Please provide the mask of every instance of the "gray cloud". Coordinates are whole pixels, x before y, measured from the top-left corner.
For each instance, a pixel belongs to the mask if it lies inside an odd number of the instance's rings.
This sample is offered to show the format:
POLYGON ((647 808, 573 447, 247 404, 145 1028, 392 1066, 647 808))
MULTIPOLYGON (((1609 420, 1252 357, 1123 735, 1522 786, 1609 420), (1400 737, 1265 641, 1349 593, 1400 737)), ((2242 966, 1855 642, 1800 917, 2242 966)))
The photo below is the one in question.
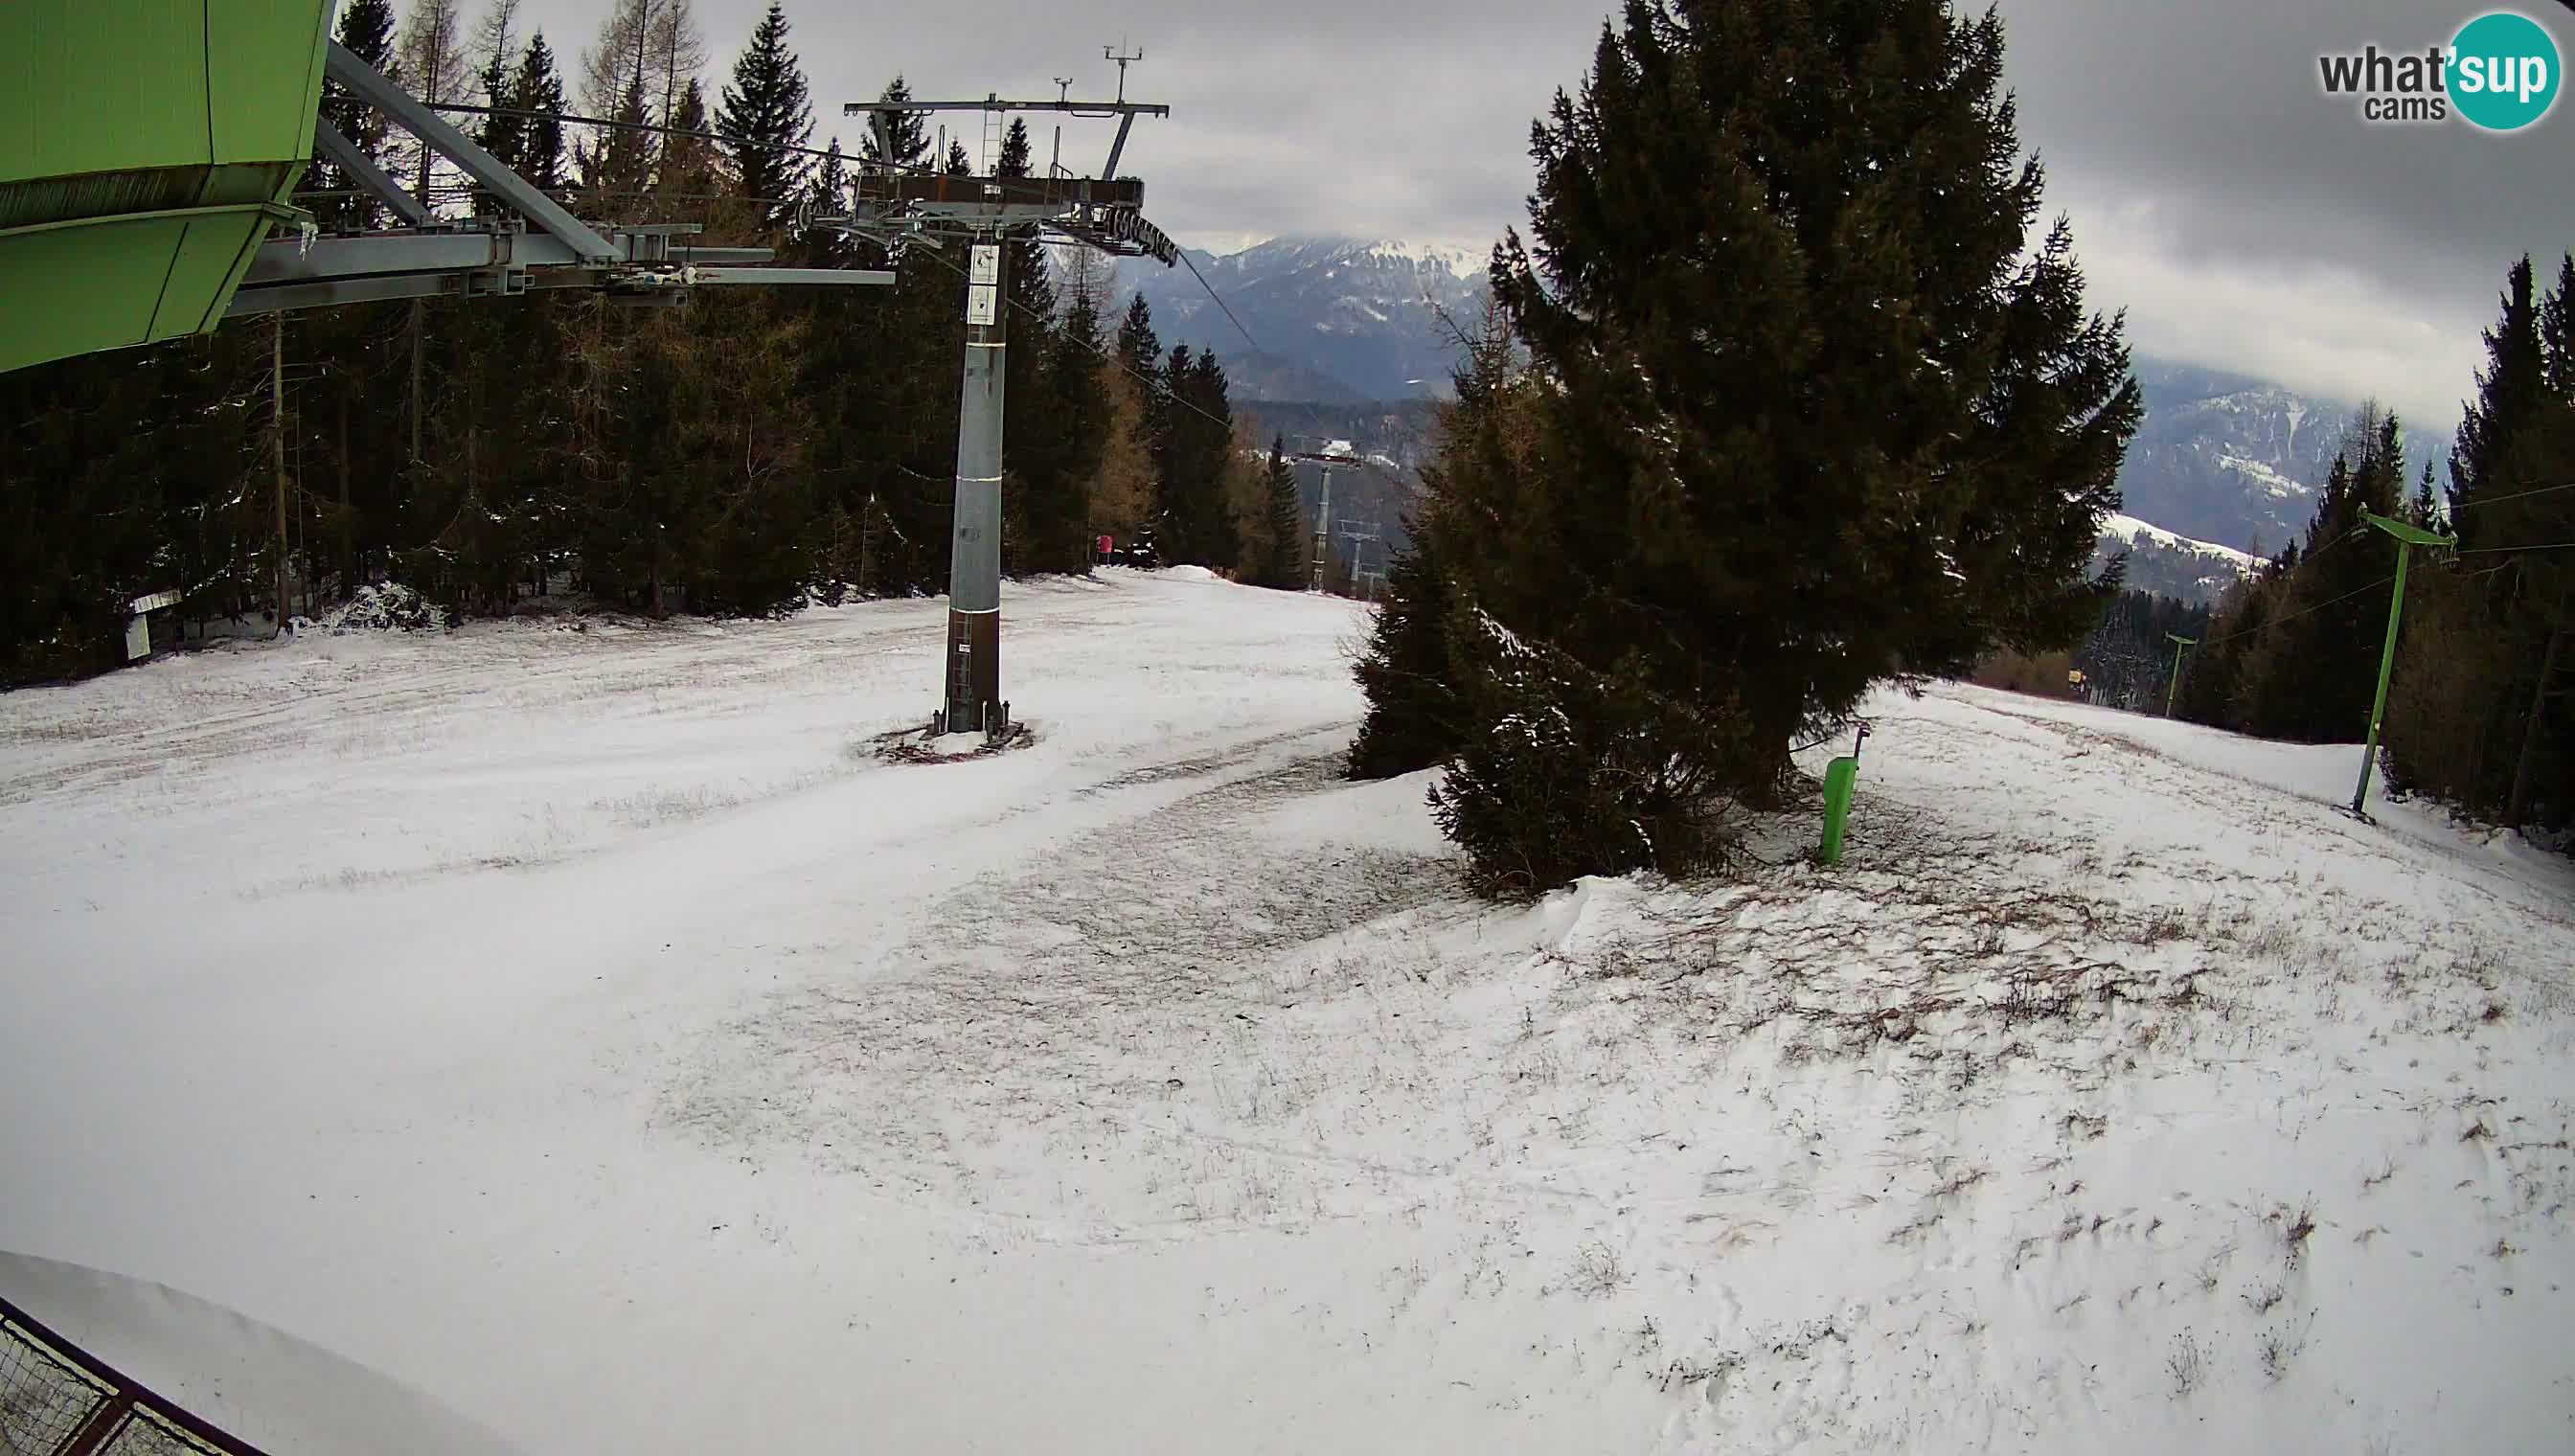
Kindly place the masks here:
MULTIPOLYGON (((2506 266, 2525 251, 2549 258, 2575 244, 2575 111, 2567 108, 2525 133, 2490 135, 2458 123, 2424 127, 2364 124, 2354 102, 2322 95, 2315 58, 2327 52, 2424 50, 2486 7, 2405 0, 2277 0, 2261 5, 2110 6, 2061 0, 2019 0, 2004 7, 2025 141, 2040 148, 2050 166, 2052 201, 2072 212, 2097 296, 2126 307, 2140 348, 2278 378, 2293 386, 2350 399, 2373 393, 2423 424, 2449 425, 2471 381, 2506 266)), ((2525 6, 2574 50, 2575 14, 2537 2, 2525 6)))
MULTIPOLYGON (((2321 95, 2315 59, 2323 51, 2430 47, 2484 6, 2420 0, 2177 0, 2145 6, 2088 0, 2002 0, 2024 141, 2046 159, 2052 207, 2071 212, 2097 304, 2128 309, 2132 339, 2148 353, 2253 373, 2331 397, 2378 396, 2424 424, 2453 420, 2509 260, 2575 247, 2575 101, 2529 133, 2495 137, 2458 124, 2414 128, 2364 125, 2353 104, 2321 95)), ((820 134, 857 135, 838 103, 873 95, 900 69, 924 96, 1054 95, 1054 76, 1075 77, 1077 94, 1106 94, 1116 82, 1101 45, 1122 40, 1147 52, 1130 76, 1131 95, 1172 104, 1172 119, 1140 122, 1128 156, 1149 185, 1149 213, 1178 236, 1210 242, 1307 231, 1483 245, 1523 217, 1529 125, 1557 88, 1579 81, 1606 5, 1499 0, 1262 3, 1143 0, 1112 8, 979 0, 943 8, 807 1, 788 10, 816 97, 820 134)), ((766 0, 696 0, 719 80, 766 0)), ((530 0, 561 51, 577 53, 604 8, 600 0, 530 0)), ((1095 168, 1108 140, 1098 123, 1074 123, 1065 140, 1069 162, 1095 168)), ((2575 14, 2546 0, 2521 1, 2575 57, 2575 14)))

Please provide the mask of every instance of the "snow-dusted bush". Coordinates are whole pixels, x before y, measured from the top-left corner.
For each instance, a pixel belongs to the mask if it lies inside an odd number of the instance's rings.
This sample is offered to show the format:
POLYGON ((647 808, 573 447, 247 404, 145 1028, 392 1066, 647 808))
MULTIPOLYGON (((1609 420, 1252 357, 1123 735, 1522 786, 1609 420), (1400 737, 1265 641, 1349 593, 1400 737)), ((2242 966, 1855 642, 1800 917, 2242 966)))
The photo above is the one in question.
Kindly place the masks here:
POLYGON ((1722 734, 1625 680, 1589 673, 1561 652, 1523 642, 1473 608, 1462 609, 1451 617, 1451 661, 1456 664, 1464 738, 1448 771, 1428 795, 1441 830, 1467 853, 1478 891, 1501 898, 1541 894, 1581 876, 1649 868, 1674 877, 1722 867, 1733 836, 1720 824, 1704 747, 1722 734))
POLYGON ((371 632, 444 632, 447 626, 446 610, 408 587, 391 582, 360 587, 350 600, 310 623, 314 630, 336 634, 371 632))

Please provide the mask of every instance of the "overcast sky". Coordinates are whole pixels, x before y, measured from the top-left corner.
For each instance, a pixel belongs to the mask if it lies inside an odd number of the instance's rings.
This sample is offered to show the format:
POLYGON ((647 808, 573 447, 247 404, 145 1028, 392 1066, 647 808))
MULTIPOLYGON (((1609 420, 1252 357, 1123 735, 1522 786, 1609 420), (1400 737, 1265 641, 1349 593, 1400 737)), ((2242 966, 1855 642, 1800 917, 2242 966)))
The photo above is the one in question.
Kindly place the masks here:
MULTIPOLYGON (((2052 208, 2070 212, 2097 307, 2125 307, 2139 352, 2251 374, 2331 398, 2376 396, 2413 419, 2447 429, 2468 392, 2507 264, 2526 250, 2549 260, 2575 244, 2575 101, 2525 133, 2490 136, 2459 122, 2416 128, 2365 125, 2351 101, 2325 99, 2316 81, 2319 51, 2418 50, 2442 42, 2482 5, 2444 0, 2002 0, 2023 141, 2048 163, 2052 208)), ((1131 96, 1173 105, 1171 119, 1140 121, 1123 169, 1148 180, 1148 215, 1185 241, 1222 250, 1284 233, 1346 234, 1483 247, 1525 214, 1528 125, 1557 88, 1578 82, 1607 5, 1589 0, 981 0, 938 6, 871 0, 790 0, 788 12, 817 102, 819 134, 857 135, 838 103, 873 95, 900 69, 923 97, 1054 96, 1053 77, 1073 77, 1076 96, 1110 94, 1117 78, 1101 47, 1122 40, 1147 55, 1130 73, 1131 96)), ((767 0, 694 0, 720 82, 767 0)), ((589 38, 606 0, 526 0, 569 63, 589 38)), ((1075 123, 1066 138, 1067 162, 1094 171, 1109 139, 1099 123, 1075 123)), ((2575 58, 2575 15, 2558 0, 2521 1, 2575 58)))

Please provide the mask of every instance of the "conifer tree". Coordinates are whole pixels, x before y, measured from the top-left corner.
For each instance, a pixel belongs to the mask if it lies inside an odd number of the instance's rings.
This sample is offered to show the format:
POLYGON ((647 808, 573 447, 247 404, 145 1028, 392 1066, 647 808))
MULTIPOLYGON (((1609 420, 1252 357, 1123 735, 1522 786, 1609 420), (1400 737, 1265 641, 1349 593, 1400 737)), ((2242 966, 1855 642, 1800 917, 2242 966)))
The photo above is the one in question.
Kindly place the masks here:
POLYGON ((1227 493, 1227 461, 1234 428, 1227 381, 1214 353, 1176 344, 1166 359, 1160 386, 1165 398, 1157 456, 1159 482, 1156 544, 1166 561, 1232 571, 1242 549, 1235 518, 1227 493))
POLYGON ((516 106, 539 115, 529 118, 519 144, 518 170, 530 183, 550 196, 561 198, 569 189, 566 173, 566 140, 561 119, 566 103, 563 79, 541 28, 534 33, 518 66, 513 88, 516 106))
POLYGON ((1052 424, 1058 438, 1052 500, 1037 515, 1044 529, 1059 536, 1044 570, 1086 571, 1091 560, 1090 540, 1096 533, 1094 493, 1110 443, 1113 424, 1103 374, 1106 345, 1095 291, 1075 284, 1044 336, 1043 387, 1051 403, 1052 424))
POLYGON ((1508 322, 1496 306, 1488 305, 1478 330, 1460 337, 1463 356, 1452 378, 1456 396, 1440 412, 1436 453, 1421 473, 1420 505, 1406 524, 1407 546, 1392 559, 1368 643, 1354 670, 1368 706, 1347 760, 1350 777, 1380 778, 1434 766, 1449 759, 1464 742, 1469 718, 1458 685, 1473 668, 1452 659, 1451 644, 1468 628, 1452 578, 1464 572, 1447 564, 1447 542, 1506 527, 1528 493, 1534 450, 1535 396, 1526 378, 1515 371, 1508 322))
POLYGON ((635 129, 648 123, 646 93, 640 85, 631 86, 619 97, 608 119, 620 125, 604 129, 595 143, 580 150, 581 187, 591 195, 591 207, 602 213, 615 213, 630 207, 648 190, 656 152, 648 133, 635 129))
POLYGON ((2374 691, 2392 590, 2396 545, 2391 537, 2364 522, 2363 512, 2394 520, 2401 512, 2404 479, 2401 431, 2395 418, 2364 406, 2349 431, 2358 459, 2338 455, 2318 502, 2300 561, 2281 578, 2273 623, 2252 639, 2235 692, 2235 725, 2258 735, 2306 741, 2345 741, 2361 736, 2374 691))
POLYGON ((2547 394, 2547 356, 2541 340, 2532 262, 2526 255, 2509 269, 2499 322, 2484 335, 2489 361, 2478 373, 2478 398, 2465 406, 2451 456, 2451 509, 2460 526, 2462 549, 2473 549, 2489 544, 2490 526, 2484 514, 2461 511, 2487 489, 2511 447, 2514 434, 2537 414, 2547 394))
POLYGON ((675 133, 665 137, 655 189, 675 201, 664 210, 673 216, 712 204, 719 182, 721 148, 703 137, 710 123, 701 84, 693 77, 684 85, 670 123, 675 133))
MULTIPOLYGON (((319 199, 314 209, 321 227, 334 232, 366 231, 379 226, 383 206, 360 191, 354 178, 326 160, 317 159, 305 185, 315 192, 343 194, 319 199)), ((341 13, 336 33, 338 42, 381 73, 392 65, 396 22, 391 0, 350 0, 341 13)), ((338 82, 325 78, 319 103, 319 115, 381 167, 387 163, 387 121, 372 108, 362 104, 338 82)))
POLYGON ((1163 355, 1162 346, 1153 328, 1150 307, 1141 292, 1132 297, 1118 332, 1117 349, 1119 359, 1133 375, 1148 376, 1161 369, 1163 355))
POLYGON ((779 0, 773 0, 733 68, 732 81, 723 88, 715 129, 724 139, 740 193, 757 207, 764 227, 775 229, 792 219, 813 168, 810 159, 793 150, 809 143, 814 129, 810 93, 798 57, 788 44, 790 27, 779 0))
POLYGON ((2544 386, 2550 395, 2559 400, 2575 398, 2575 251, 2562 255, 2556 286, 2541 301, 2539 324, 2544 386))
MULTIPOLYGON (((882 114, 882 122, 871 126, 861 148, 861 155, 870 163, 895 170, 916 170, 927 160, 932 144, 928 126, 928 113, 906 111, 882 114)), ((903 103, 914 99, 907 79, 899 73, 880 94, 880 102, 903 103)))
POLYGON ((2398 665, 2386 735, 2392 781, 2439 795, 2472 812, 2495 814, 2508 824, 2575 822, 2575 694, 2566 683, 2575 666, 2575 563, 2558 544, 2574 540, 2575 467, 2575 253, 2562 259, 2554 287, 2535 296, 2536 277, 2527 257, 2511 267, 2497 326, 2486 332, 2487 364, 2479 373, 2479 398, 2467 406, 2452 459, 2454 526, 2464 549, 2449 575, 2431 574, 2420 619, 2410 608, 2398 665))
MULTIPOLYGON (((1475 644, 1516 640, 1511 671, 1560 672, 1564 696, 1635 731, 1670 729, 1676 771, 1639 790, 1775 799, 1794 736, 1847 716, 1870 686, 1893 676, 1960 671, 1993 648, 2064 648, 2091 630, 2110 586, 2084 575, 2140 405, 2117 320, 2087 316, 2067 226, 2032 235, 2044 183, 2035 162, 2021 162, 1998 17, 1961 18, 1939 0, 1748 0, 1724 6, 1633 0, 1601 35, 1590 77, 1536 125, 1531 245, 1511 235, 1495 253, 1494 292, 1545 385, 1542 463, 1510 510, 1474 520, 1448 561, 1473 570, 1472 605, 1501 631, 1465 634, 1475 644)), ((1512 781, 1591 784, 1597 763, 1512 781)), ((1585 727, 1548 749, 1601 741, 1585 727)))
POLYGON ((1268 559, 1258 579, 1260 584, 1282 590, 1295 590, 1307 585, 1305 531, 1296 475, 1285 455, 1284 436, 1275 436, 1266 470, 1268 559))

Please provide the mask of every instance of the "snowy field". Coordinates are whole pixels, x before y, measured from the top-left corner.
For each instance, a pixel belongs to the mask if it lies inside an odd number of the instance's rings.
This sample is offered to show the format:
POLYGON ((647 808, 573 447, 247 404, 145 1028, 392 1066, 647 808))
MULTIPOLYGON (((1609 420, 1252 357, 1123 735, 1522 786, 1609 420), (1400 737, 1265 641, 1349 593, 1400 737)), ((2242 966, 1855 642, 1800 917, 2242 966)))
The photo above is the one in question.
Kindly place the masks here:
POLYGON ((0 1249, 161 1282, 404 1382, 533 1451, 2561 1452, 2575 1447, 2573 874, 2566 863, 2393 804, 2374 828, 2341 816, 2358 752, 2254 743, 2186 726, 1957 688, 1876 701, 1845 868, 1795 863, 1812 817, 1764 827, 1741 877, 1691 888, 1595 880, 1518 910, 1466 901, 1413 779, 1353 787, 1333 776, 1358 705, 1346 671, 1361 608, 1203 581, 1119 572, 1009 592, 1004 673, 1034 748, 955 764, 882 764, 867 739, 927 715, 944 606, 860 606, 772 624, 473 628, 445 639, 336 637, 202 654, 0 702, 0 1249))

